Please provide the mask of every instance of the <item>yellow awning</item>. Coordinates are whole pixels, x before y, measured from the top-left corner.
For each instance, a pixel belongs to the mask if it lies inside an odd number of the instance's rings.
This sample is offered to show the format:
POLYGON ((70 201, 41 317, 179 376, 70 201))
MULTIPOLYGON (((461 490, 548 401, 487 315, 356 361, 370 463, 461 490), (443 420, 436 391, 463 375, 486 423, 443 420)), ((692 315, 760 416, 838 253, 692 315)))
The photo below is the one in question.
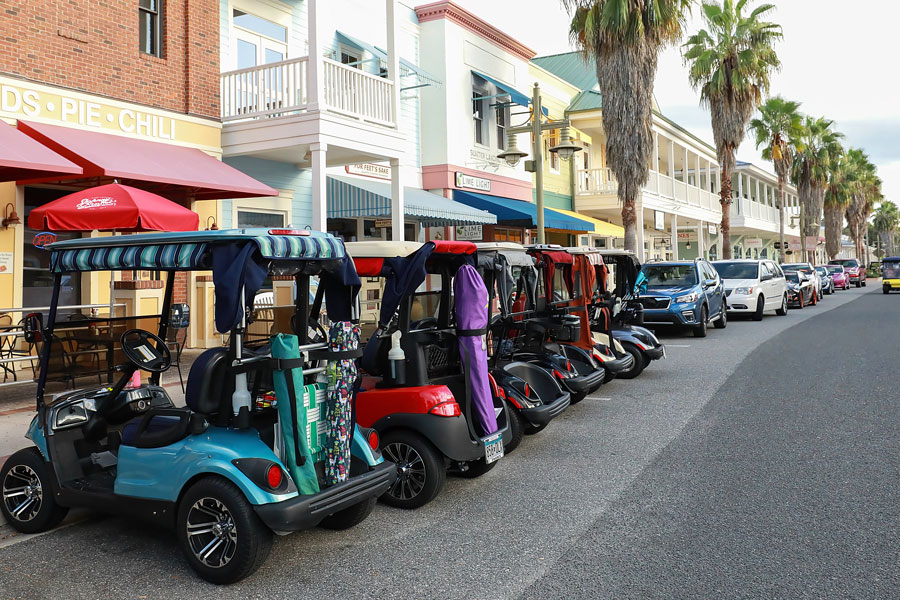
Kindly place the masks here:
POLYGON ((600 220, 572 211, 548 207, 551 210, 565 215, 583 220, 593 224, 594 230, 588 233, 595 235, 618 238, 624 238, 624 228, 615 224, 600 220))

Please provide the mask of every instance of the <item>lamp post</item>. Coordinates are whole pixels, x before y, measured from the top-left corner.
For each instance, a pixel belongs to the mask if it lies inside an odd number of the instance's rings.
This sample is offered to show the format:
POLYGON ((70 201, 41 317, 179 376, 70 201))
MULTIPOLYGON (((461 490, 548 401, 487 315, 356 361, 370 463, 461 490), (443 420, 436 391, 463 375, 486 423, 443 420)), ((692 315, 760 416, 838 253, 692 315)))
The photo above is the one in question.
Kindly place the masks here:
POLYGON ((539 85, 536 81, 533 88, 532 105, 532 115, 525 124, 507 129, 508 137, 507 150, 499 154, 498 158, 506 161, 509 166, 513 167, 517 165, 522 158, 526 157, 527 153, 517 148, 516 135, 523 133, 532 133, 532 152, 533 160, 526 161, 525 171, 535 173, 537 223, 538 239, 538 244, 545 244, 543 181, 543 166, 542 143, 543 131, 558 129, 562 130, 559 144, 549 149, 553 153, 557 153, 562 160, 570 160, 575 152, 582 151, 581 147, 572 143, 569 134, 570 122, 566 119, 554 121, 543 119, 540 90, 539 85))

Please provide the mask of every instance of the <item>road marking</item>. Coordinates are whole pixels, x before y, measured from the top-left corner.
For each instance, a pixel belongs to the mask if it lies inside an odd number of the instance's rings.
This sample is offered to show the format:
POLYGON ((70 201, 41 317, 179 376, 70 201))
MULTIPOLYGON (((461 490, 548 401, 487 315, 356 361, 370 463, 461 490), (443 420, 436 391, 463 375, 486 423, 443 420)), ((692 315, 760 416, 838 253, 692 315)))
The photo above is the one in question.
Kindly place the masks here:
POLYGON ((691 346, 692 345, 684 344, 671 344, 667 343, 665 347, 684 348, 690 348, 691 346))

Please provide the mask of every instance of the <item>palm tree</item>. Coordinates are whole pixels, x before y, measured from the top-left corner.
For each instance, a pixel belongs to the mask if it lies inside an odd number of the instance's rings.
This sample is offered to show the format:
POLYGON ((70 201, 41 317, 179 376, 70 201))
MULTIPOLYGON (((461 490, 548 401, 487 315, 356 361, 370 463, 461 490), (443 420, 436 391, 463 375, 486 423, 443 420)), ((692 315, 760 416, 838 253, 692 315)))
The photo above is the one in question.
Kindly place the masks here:
POLYGON ((797 187, 801 208, 801 241, 804 260, 812 262, 807 252, 806 236, 818 237, 831 162, 841 153, 840 139, 844 136, 833 130, 833 121, 823 118, 813 118, 806 115, 801 129, 791 141, 795 149, 795 156, 792 172, 792 179, 797 187))
POLYGON ((874 213, 873 225, 879 236, 885 242, 887 255, 893 256, 895 251, 894 248, 894 238, 900 224, 900 211, 895 203, 888 201, 882 201, 874 213))
POLYGON ((618 197, 621 204, 626 250, 637 252, 636 203, 647 180, 654 146, 652 127, 652 98, 659 54, 663 47, 680 39, 686 15, 695 0, 560 0, 572 16, 570 37, 586 56, 595 60, 599 86, 603 97, 602 119, 606 136, 607 162, 618 182, 618 197))
POLYGON ((851 236, 855 243, 857 255, 866 263, 868 262, 868 253, 864 248, 864 241, 868 228, 868 219, 873 207, 881 198, 881 181, 877 175, 877 168, 869 160, 863 151, 856 149, 851 149, 847 154, 857 163, 857 179, 850 203, 846 211, 846 216, 851 236))
POLYGON ((858 181, 859 171, 859 164, 853 159, 853 155, 846 153, 842 149, 831 160, 829 167, 827 190, 824 199, 825 236, 826 242, 826 253, 831 260, 840 253, 842 247, 841 240, 845 212, 850 203, 858 181))
POLYGON ((789 175, 793 161, 793 150, 788 142, 791 137, 796 135, 802 124, 802 117, 799 112, 800 103, 786 100, 779 95, 769 99, 759 107, 759 116, 750 122, 749 129, 755 136, 757 149, 763 147, 762 158, 773 162, 778 179, 778 193, 780 252, 783 261, 785 246, 784 223, 784 184, 789 175))
POLYGON ((770 74, 781 66, 772 44, 782 38, 781 26, 761 19, 775 8, 773 4, 763 4, 746 16, 743 11, 749 0, 723 0, 723 4, 703 3, 704 19, 709 29, 702 29, 688 39, 684 46, 684 61, 690 65, 689 79, 693 87, 700 90, 701 102, 710 108, 712 126, 721 173, 720 202, 722 209, 721 232, 724 258, 731 258, 732 246, 730 239, 730 206, 732 202, 732 172, 735 166, 735 153, 744 138, 746 128, 754 111, 768 91, 770 74))

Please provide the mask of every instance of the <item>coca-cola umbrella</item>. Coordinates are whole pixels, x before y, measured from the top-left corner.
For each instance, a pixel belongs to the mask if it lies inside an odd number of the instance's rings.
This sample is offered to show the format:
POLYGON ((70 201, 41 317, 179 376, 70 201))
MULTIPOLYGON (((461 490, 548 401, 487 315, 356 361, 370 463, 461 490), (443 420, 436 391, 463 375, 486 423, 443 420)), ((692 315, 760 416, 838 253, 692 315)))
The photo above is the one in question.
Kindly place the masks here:
MULTIPOLYGON (((199 215, 193 211, 154 193, 117 183, 113 183, 87 189, 70 194, 33 209, 28 216, 28 226, 37 230, 85 232, 96 230, 118 232, 175 231, 197 231, 199 224, 199 215)), ((113 313, 113 299, 114 277, 110 278, 110 317, 113 313)))

